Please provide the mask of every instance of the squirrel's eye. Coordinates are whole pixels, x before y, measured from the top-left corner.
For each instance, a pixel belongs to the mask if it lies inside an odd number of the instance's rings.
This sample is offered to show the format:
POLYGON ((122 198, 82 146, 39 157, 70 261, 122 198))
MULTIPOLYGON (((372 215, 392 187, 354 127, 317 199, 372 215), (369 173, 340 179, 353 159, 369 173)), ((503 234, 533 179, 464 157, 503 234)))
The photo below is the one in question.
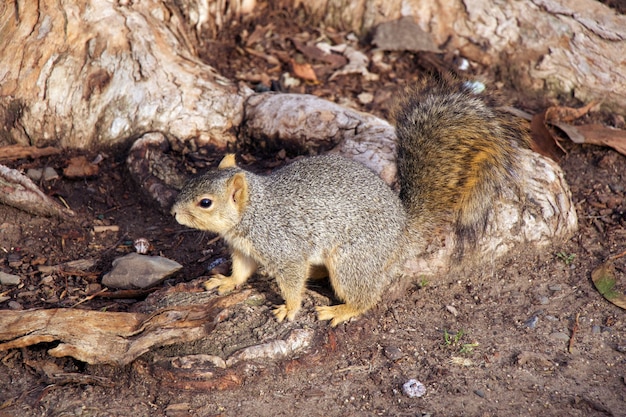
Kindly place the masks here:
POLYGON ((201 208, 209 208, 212 204, 212 200, 208 198, 202 198, 204 199, 200 200, 199 205, 201 208))

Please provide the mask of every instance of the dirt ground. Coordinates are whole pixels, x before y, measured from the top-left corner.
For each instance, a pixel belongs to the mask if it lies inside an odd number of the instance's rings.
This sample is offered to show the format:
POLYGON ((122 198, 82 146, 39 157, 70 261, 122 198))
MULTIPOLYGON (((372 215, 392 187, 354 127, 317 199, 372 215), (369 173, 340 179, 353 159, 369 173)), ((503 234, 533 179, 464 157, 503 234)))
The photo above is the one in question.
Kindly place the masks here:
MULTIPOLYGON (((46 353, 54 343, 0 352, 0 416, 372 416, 626 416, 626 316, 623 310, 605 300, 593 286, 590 274, 611 256, 626 251, 626 158, 611 149, 563 143, 567 153, 561 159, 579 215, 579 231, 571 239, 540 250, 521 247, 504 260, 484 262, 482 270, 454 276, 433 278, 410 287, 402 297, 384 303, 363 317, 334 329, 314 319, 314 306, 330 300, 330 292, 325 284, 313 283, 295 323, 275 323, 270 307, 280 301, 275 284, 264 276, 254 277, 247 285, 259 298, 255 305, 242 306, 216 328, 213 346, 204 341, 155 349, 126 366, 89 365, 70 358, 53 358, 46 353), (295 328, 311 329, 317 336, 308 351, 280 361, 250 361, 235 367, 238 377, 232 384, 204 389, 187 389, 162 366, 169 358, 201 353, 228 355, 246 343, 240 334, 248 333, 259 341, 284 337, 295 328), (426 395, 410 399, 401 387, 412 378, 425 385, 426 395)), ((0 270, 21 276, 20 287, 0 287, 0 310, 69 307, 103 289, 99 283, 114 258, 132 251, 132 240, 145 236, 153 246, 153 252, 181 262, 184 270, 166 281, 153 295, 127 299, 93 297, 76 308, 106 311, 139 311, 178 285, 198 287, 209 266, 225 256, 224 247, 211 236, 183 228, 144 198, 128 176, 123 150, 107 150, 98 176, 79 180, 61 178, 40 184, 48 194, 62 197, 79 215, 76 223, 35 217, 8 207, 0 207, 0 270), (38 267, 89 258, 97 261, 89 274, 41 273, 38 267), (92 233, 94 225, 118 225, 119 232, 92 233)), ((365 81, 359 76, 340 76, 329 82, 333 69, 322 65, 314 67, 321 82, 290 87, 274 84, 283 91, 307 92, 386 117, 390 98, 397 88, 428 68, 426 57, 409 53, 387 53, 383 60, 392 68, 375 81, 365 81), (358 95, 371 92, 371 102, 358 95)), ((232 28, 217 40, 203 44, 203 56, 224 75, 256 85, 256 81, 277 80, 290 68, 284 61, 278 69, 260 55, 243 54, 241 46, 257 25, 266 25, 273 16, 265 16, 232 28)), ((290 39, 342 38, 346 35, 300 25, 285 17, 262 37, 263 53, 299 57, 290 39)), ((9 165, 23 169, 51 166, 61 173, 69 155, 14 161, 9 165)), ((505 89, 505 94, 516 106, 530 112, 540 111, 549 101, 505 89)), ((599 113, 586 117, 619 126, 619 117, 599 113)), ((615 260, 617 275, 625 279, 626 259, 615 260)), ((270 164, 285 156, 277 149, 270 164)), ((371 48, 361 45, 362 50, 372 57, 371 48)))

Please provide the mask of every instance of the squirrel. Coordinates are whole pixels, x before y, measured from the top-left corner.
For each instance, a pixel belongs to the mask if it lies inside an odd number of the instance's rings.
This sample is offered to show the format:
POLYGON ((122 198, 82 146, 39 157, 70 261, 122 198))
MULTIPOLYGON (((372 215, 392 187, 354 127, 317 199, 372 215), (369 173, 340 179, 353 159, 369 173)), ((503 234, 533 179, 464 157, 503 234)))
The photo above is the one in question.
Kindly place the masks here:
POLYGON ((261 266, 276 280, 285 303, 273 310, 278 321, 293 320, 300 308, 307 279, 325 268, 335 294, 342 304, 316 307, 319 320, 330 320, 333 327, 365 312, 376 304, 391 281, 407 245, 430 234, 439 223, 452 222, 460 242, 473 242, 485 228, 492 202, 502 188, 516 183, 516 169, 520 147, 530 146, 529 134, 511 115, 496 109, 493 97, 476 95, 462 81, 446 82, 425 79, 405 92, 394 112, 397 138, 398 196, 380 177, 358 162, 336 155, 305 157, 268 175, 257 175, 238 167, 233 154, 226 155, 217 168, 191 180, 183 187, 171 211, 179 223, 193 228, 214 232, 224 238, 232 252, 232 272, 231 276, 215 275, 204 284, 207 290, 217 288, 220 295, 238 288, 261 266))

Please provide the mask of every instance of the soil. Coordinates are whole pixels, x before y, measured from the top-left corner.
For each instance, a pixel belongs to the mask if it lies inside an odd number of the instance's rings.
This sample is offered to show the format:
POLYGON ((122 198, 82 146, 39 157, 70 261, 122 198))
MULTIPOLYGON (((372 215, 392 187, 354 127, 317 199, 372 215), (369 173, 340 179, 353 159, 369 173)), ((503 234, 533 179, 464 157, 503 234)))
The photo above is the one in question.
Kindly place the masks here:
MULTIPOLYGON (((472 270, 453 276, 429 278, 408 288, 401 297, 385 302, 358 320, 332 328, 315 320, 314 306, 332 300, 327 284, 314 282, 307 292, 302 311, 293 323, 276 323, 270 308, 281 301, 273 280, 257 275, 247 285, 258 301, 235 308, 228 319, 217 325, 212 340, 155 348, 127 366, 90 365, 71 358, 52 358, 47 352, 54 343, 0 352, 0 416, 318 416, 498 416, 521 415, 562 416, 626 416, 626 316, 623 310, 604 299, 591 282, 591 272, 626 249, 626 157, 608 148, 562 143, 567 152, 559 161, 568 179, 579 216, 579 232, 569 240, 541 249, 519 247, 506 259, 484 262, 480 271, 472 270), (316 335, 309 349, 283 359, 247 361, 235 367, 229 381, 223 373, 215 377, 232 383, 202 385, 191 378, 185 386, 163 364, 173 359, 206 352, 226 357, 243 346, 286 337, 294 329, 309 329, 316 335), (402 386, 413 378, 425 386, 425 396, 411 399, 402 386)), ((148 309, 177 288, 200 288, 208 267, 227 256, 222 243, 203 233, 185 229, 143 197, 128 175, 122 151, 107 150, 97 176, 76 180, 61 178, 39 184, 48 194, 61 197, 78 213, 75 222, 35 217, 8 207, 0 207, 0 270, 21 276, 22 285, 0 287, 0 309, 71 307, 105 311, 139 311, 148 309), (149 240, 155 253, 176 260, 185 268, 162 284, 155 293, 127 299, 90 297, 102 290, 100 280, 114 258, 133 251, 132 242, 141 236, 149 240), (95 259, 95 266, 87 273, 40 272, 40 265, 56 265, 80 259, 95 259), (95 225, 119 225, 119 232, 92 232, 95 225)), ((328 80, 334 69, 322 64, 314 66, 320 82, 288 87, 276 81, 291 67, 283 60, 278 71, 260 56, 242 55, 240 46, 256 27, 274 21, 272 29, 259 45, 263 52, 302 59, 289 39, 305 41, 319 37, 344 40, 347 35, 305 26, 289 16, 278 19, 270 13, 236 25, 222 33, 219 39, 202 45, 202 56, 228 78, 246 80, 253 88, 271 79, 275 89, 313 94, 387 118, 390 98, 398 87, 429 68, 433 56, 407 53, 387 53, 384 58, 393 70, 382 72, 379 81, 364 81, 358 74, 328 80), (358 98, 365 91, 373 94, 372 102, 358 98)), ((50 166, 61 172, 70 155, 15 161, 9 165, 22 169, 50 166)), ((546 102, 504 89, 504 94, 521 109, 537 113, 546 102)), ((271 166, 284 162, 285 154, 278 149, 272 157, 246 154, 246 158, 271 166)), ((586 117, 616 125, 619 117, 598 113, 586 117)), ((618 278, 626 273, 626 260, 622 257, 614 261, 618 278)), ((437 57, 439 66, 454 67, 445 57, 437 57)), ((371 47, 357 45, 371 58, 371 47)))

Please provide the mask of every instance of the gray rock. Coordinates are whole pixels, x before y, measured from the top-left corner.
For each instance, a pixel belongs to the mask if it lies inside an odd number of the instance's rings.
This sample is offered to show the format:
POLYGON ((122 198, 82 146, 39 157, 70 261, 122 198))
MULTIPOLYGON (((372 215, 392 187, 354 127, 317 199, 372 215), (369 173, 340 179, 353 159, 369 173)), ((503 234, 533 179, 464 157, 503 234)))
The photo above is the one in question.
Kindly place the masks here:
POLYGON ((10 286, 15 286, 20 284, 21 283, 21 279, 19 276, 10 274, 0 271, 0 284, 10 286))
POLYGON ((182 266, 173 260, 158 256, 151 256, 141 255, 137 253, 132 253, 116 259, 112 263, 113 269, 103 277, 102 284, 112 288, 126 289, 141 288, 147 288, 156 285, 182 268, 182 266))
POLYGON ((29 168, 26 173, 27 177, 36 182, 40 180, 42 176, 43 170, 39 168, 29 168))
POLYGON ((45 181, 49 181, 61 178, 54 168, 50 167, 46 167, 43 172, 43 178, 45 181))
POLYGON ((387 358, 391 360, 396 361, 404 357, 405 355, 398 347, 394 346, 388 346, 384 348, 384 353, 387 358))
POLYGON ((539 318, 537 315, 533 315, 533 316, 524 322, 525 326, 529 328, 534 329, 536 326, 538 322, 539 318))

